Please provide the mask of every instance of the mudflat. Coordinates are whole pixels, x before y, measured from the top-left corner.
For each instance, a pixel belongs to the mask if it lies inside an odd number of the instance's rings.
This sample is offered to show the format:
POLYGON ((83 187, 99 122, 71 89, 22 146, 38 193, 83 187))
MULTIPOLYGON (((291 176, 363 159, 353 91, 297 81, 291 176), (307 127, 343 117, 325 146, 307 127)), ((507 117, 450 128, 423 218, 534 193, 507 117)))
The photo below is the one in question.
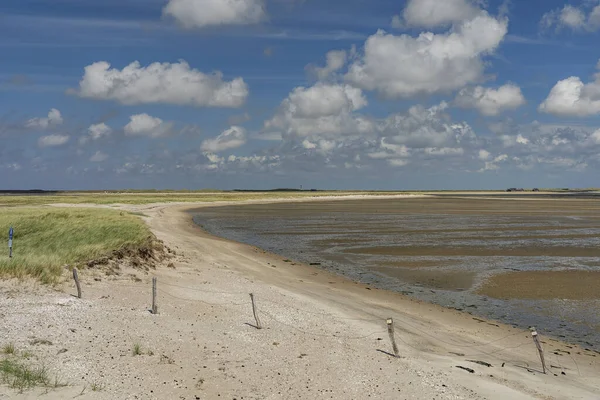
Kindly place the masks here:
POLYGON ((529 271, 509 273, 496 275, 489 279, 479 288, 477 292, 484 295, 497 298, 540 299, 550 300, 555 299, 581 300, 600 299, 600 271, 568 270, 570 271, 529 271))
POLYGON ((423 300, 458 309, 468 309, 475 314, 524 327, 535 325, 556 336, 587 345, 600 342, 600 318, 592 311, 600 296, 600 280, 595 278, 600 272, 600 196, 563 196, 487 194, 478 196, 442 195, 415 198, 350 200, 341 202, 318 201, 307 203, 258 204, 203 209, 196 213, 196 221, 215 235, 251 244, 294 260, 313 264, 321 268, 376 287, 398 291, 423 300), (565 303, 561 300, 577 300, 577 303, 565 303))

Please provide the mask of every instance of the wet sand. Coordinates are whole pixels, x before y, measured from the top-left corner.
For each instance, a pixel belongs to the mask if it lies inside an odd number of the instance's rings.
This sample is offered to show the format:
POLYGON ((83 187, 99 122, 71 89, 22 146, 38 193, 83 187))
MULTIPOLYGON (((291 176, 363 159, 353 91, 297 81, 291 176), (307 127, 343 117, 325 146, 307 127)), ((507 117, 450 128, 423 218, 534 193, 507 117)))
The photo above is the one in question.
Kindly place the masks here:
POLYGON ((479 288, 477 292, 484 295, 497 298, 538 299, 558 299, 579 300, 600 299, 600 271, 586 271, 573 270, 569 271, 534 271, 499 274, 490 278, 479 288))
POLYGON ((448 307, 469 310, 474 314, 522 327, 536 324, 556 336, 580 343, 600 342, 600 318, 594 310, 600 297, 600 279, 589 279, 580 284, 586 276, 583 271, 600 271, 600 198, 513 196, 500 198, 489 197, 483 198, 448 196, 407 199, 386 199, 334 202, 319 202, 288 204, 249 205, 203 209, 195 220, 210 232, 223 237, 257 246, 290 259, 313 264, 321 268, 379 288, 393 290, 448 307), (529 274, 548 277, 541 279, 528 279, 529 274))
POLYGON ((476 276, 476 272, 450 272, 435 270, 424 270, 387 267, 373 268, 387 276, 412 284, 429 287, 434 289, 457 290, 461 291, 466 290, 472 287, 476 276))

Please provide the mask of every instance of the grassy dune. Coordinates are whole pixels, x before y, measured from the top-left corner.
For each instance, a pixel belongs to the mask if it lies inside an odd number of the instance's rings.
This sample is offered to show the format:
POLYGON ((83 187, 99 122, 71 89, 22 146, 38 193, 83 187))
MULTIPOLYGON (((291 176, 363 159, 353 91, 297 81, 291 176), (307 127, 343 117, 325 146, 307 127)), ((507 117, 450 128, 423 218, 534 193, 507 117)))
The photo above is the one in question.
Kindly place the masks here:
POLYGON ((0 255, 0 277, 17 277, 32 276, 45 283, 55 283, 62 272, 61 267, 66 264, 72 264, 94 259, 125 246, 138 246, 146 243, 151 236, 150 231, 139 217, 126 213, 102 209, 85 209, 13 207, 0 207, 0 236, 1 240, 0 255), (8 239, 8 231, 11 224, 14 228, 13 258, 9 260, 7 243, 8 239))

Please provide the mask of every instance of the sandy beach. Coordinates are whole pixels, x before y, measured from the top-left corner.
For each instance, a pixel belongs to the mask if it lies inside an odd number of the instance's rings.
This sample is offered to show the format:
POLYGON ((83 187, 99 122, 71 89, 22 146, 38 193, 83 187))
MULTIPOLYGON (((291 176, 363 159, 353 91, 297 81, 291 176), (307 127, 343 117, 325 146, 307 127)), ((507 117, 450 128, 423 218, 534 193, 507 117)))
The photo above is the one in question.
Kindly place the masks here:
MULTIPOLYGON (((101 270, 83 270, 83 300, 76 299, 74 286, 68 278, 57 290, 31 283, 0 282, 0 316, 2 320, 2 342, 13 342, 19 351, 28 351, 47 366, 51 374, 69 385, 43 394, 46 399, 84 398, 101 399, 544 399, 600 399, 600 354, 541 336, 549 372, 544 374, 530 333, 453 310, 410 299, 399 294, 375 289, 265 252, 260 249, 211 236, 197 227, 186 210, 205 206, 197 204, 157 204, 117 208, 141 213, 154 234, 176 253, 172 267, 160 267, 149 272, 123 269, 120 275, 107 277, 101 270), (385 319, 393 317, 400 358, 391 357, 392 350, 385 319), (149 314, 152 276, 158 279, 158 315, 149 314), (249 294, 254 293, 263 329, 256 329, 249 294), (140 356, 131 352, 135 344, 140 346, 140 356)), ((0 398, 20 399, 39 398, 39 390, 21 394, 1 386, 0 398)))

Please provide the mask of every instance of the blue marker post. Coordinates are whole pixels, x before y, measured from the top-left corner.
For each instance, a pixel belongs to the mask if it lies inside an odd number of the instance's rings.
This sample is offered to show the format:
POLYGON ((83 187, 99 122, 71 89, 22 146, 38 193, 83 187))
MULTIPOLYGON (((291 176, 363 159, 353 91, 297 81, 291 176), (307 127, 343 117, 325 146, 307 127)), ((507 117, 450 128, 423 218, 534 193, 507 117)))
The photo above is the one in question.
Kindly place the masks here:
POLYGON ((9 230, 9 238, 8 242, 9 252, 9 258, 12 258, 12 249, 14 230, 12 226, 11 226, 9 230))

